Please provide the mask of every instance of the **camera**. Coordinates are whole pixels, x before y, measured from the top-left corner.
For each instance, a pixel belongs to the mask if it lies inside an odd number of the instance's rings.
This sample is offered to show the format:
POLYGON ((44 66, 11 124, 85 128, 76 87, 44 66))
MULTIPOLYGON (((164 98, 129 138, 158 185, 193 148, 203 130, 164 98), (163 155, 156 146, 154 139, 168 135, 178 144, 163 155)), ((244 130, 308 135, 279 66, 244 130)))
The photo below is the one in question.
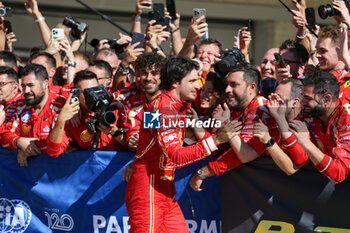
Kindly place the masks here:
MULTIPOLYGON (((106 38, 107 42, 110 46, 113 50, 114 49, 117 54, 121 54, 125 51, 124 50, 125 45, 121 45, 117 43, 117 39, 112 39, 106 38)), ((94 49, 99 44, 100 40, 95 38, 91 40, 90 44, 94 49)))
POLYGON ((224 78, 226 76, 230 69, 230 67, 234 66, 241 63, 246 63, 244 56, 241 51, 237 48, 234 47, 221 53, 221 60, 214 65, 214 69, 220 78, 224 78))
POLYGON ((12 15, 12 9, 9 7, 0 7, 0 17, 7 17, 12 15))
POLYGON ((63 26, 64 25, 70 28, 71 28, 71 32, 73 37, 79 39, 81 38, 81 34, 87 30, 88 29, 88 25, 86 23, 82 22, 81 23, 77 21, 72 17, 71 16, 66 16, 63 22, 63 26))
POLYGON ((97 126, 101 123, 106 126, 110 126, 116 122, 116 115, 112 112, 124 106, 120 102, 112 103, 113 99, 113 95, 106 90, 104 86, 100 85, 100 86, 90 88, 86 88, 84 91, 85 102, 87 107, 90 111, 94 112, 94 117, 90 120, 86 122, 86 128, 90 134, 94 134, 98 131, 97 126))
MULTIPOLYGON (((319 6, 318 11, 320 18, 325 19, 328 17, 330 17, 336 15, 341 15, 341 14, 338 10, 334 9, 333 5, 334 4, 330 3, 326 5, 323 5, 319 6)), ((350 0, 344 0, 347 8, 349 8, 348 9, 350 13, 350 0)))

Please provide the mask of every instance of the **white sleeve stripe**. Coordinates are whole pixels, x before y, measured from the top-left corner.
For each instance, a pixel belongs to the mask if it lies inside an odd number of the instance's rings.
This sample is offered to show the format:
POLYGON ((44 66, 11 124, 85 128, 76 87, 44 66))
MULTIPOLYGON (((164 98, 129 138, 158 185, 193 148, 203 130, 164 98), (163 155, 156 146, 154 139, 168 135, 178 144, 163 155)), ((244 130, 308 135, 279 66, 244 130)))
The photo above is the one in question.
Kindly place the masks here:
POLYGON ((329 166, 332 160, 330 156, 329 158, 329 161, 325 168, 319 172, 321 172, 321 173, 328 169, 329 166))
POLYGON ((217 146, 216 146, 212 136, 211 136, 205 140, 207 141, 207 142, 210 148, 211 152, 216 151, 218 149, 217 146))
POLYGON ((204 146, 207 152, 207 154, 209 154, 210 156, 211 152, 208 145, 207 144, 206 140, 203 140, 202 143, 204 146))
POLYGON ((285 143, 283 146, 288 147, 289 147, 296 143, 297 140, 295 140, 291 143, 286 145, 285 143))

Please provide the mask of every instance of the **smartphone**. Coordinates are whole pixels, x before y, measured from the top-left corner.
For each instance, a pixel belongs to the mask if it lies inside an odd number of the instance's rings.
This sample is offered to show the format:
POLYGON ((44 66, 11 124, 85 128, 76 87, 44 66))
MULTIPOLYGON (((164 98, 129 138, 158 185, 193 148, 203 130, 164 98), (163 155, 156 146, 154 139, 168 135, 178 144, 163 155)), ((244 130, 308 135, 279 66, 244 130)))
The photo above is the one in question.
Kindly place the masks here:
POLYGON ((159 16, 159 12, 155 11, 152 11, 148 12, 148 19, 149 21, 154 20, 158 21, 160 17, 159 16))
POLYGON ((312 29, 316 29, 315 24, 316 26, 316 21, 315 12, 314 8, 306 8, 305 11, 306 18, 308 26, 312 29))
POLYGON ((237 33, 237 48, 240 49, 240 37, 241 29, 239 29, 237 33))
POLYGON ((274 53, 274 56, 276 60, 278 63, 278 67, 281 68, 286 68, 286 65, 280 53, 274 53))
POLYGON ((164 4, 162 3, 154 3, 153 6, 153 11, 157 12, 159 13, 159 17, 164 17, 165 15, 164 4))
POLYGON ((6 35, 7 34, 8 34, 12 32, 12 26, 10 21, 6 20, 4 20, 4 28, 7 29, 6 35))
POLYGON ((53 28, 52 31, 52 40, 55 40, 62 37, 65 37, 64 30, 63 28, 53 28))
POLYGON ((247 31, 251 31, 252 23, 253 22, 249 19, 247 23, 247 27, 246 25, 247 28, 247 31))
POLYGON ((132 40, 131 44, 136 44, 134 43, 140 42, 140 44, 135 48, 143 48, 145 34, 141 33, 134 32, 132 35, 132 40))
POLYGON ((71 90, 72 96, 70 103, 71 104, 75 102, 79 102, 80 98, 80 88, 74 88, 71 90))
POLYGON ((169 12, 172 20, 176 20, 177 19, 176 12, 175 0, 166 0, 167 11, 169 12))
MULTIPOLYGON (((193 20, 195 21, 199 18, 204 15, 205 16, 206 16, 206 9, 204 8, 194 8, 193 11, 193 20)), ((205 18, 204 18, 203 22, 206 22, 205 18)))
POLYGON ((170 23, 170 18, 168 17, 161 17, 159 20, 159 24, 163 25, 161 26, 165 26, 167 27, 163 30, 166 31, 170 31, 170 25, 169 27, 170 23))

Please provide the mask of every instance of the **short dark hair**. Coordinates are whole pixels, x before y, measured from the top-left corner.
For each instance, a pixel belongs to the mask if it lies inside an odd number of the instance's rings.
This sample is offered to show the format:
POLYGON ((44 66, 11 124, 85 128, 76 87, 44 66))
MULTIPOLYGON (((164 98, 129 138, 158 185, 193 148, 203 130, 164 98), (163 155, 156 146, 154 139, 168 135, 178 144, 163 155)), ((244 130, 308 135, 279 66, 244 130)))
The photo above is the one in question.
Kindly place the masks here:
POLYGON ((34 64, 29 64, 25 66, 25 67, 21 69, 20 73, 20 77, 26 76, 34 72, 35 78, 42 81, 47 80, 49 79, 48 72, 47 72, 45 67, 41 65, 33 63, 34 64))
POLYGON ((6 51, 0 51, 0 60, 3 60, 6 64, 7 66, 12 67, 16 67, 17 65, 17 61, 16 57, 12 52, 6 51))
POLYGON ((144 70, 148 68, 150 69, 154 66, 156 70, 160 71, 162 67, 166 60, 167 59, 157 53, 143 53, 137 58, 134 64, 135 71, 136 73, 141 70, 144 70))
POLYGON ((160 89, 166 90, 170 90, 173 84, 177 82, 181 83, 181 80, 189 73, 193 70, 199 70, 199 65, 197 62, 185 57, 179 56, 174 56, 169 58, 167 62, 163 65, 161 72, 161 80, 160 89))
POLYGON ((260 89, 260 82, 261 78, 260 73, 255 66, 252 65, 248 63, 240 63, 238 64, 230 67, 230 70, 227 76, 226 77, 232 73, 241 71, 242 73, 243 71, 243 78, 247 85, 247 86, 253 83, 257 84, 256 85, 256 94, 258 94, 260 89))
POLYGON ((212 38, 209 38, 201 40, 197 48, 198 49, 201 45, 205 44, 206 45, 210 44, 214 44, 218 46, 220 53, 222 50, 222 46, 221 42, 220 42, 217 40, 212 38))
POLYGON ((90 67, 93 67, 94 66, 104 70, 109 78, 112 78, 113 74, 113 70, 111 66, 108 62, 101 60, 97 60, 93 61, 90 65, 90 67))
POLYGON ((32 63, 32 59, 33 60, 39 57, 44 56, 46 59, 49 66, 49 68, 56 68, 56 61, 54 57, 50 53, 39 51, 40 52, 35 52, 31 54, 29 59, 29 63, 32 63))
POLYGON ((18 75, 17 73, 13 68, 6 66, 0 66, 0 75, 7 74, 8 78, 9 79, 16 82, 17 84, 19 81, 18 75))
POLYGON ((77 72, 75 75, 73 82, 74 87, 77 88, 78 85, 80 81, 95 79, 98 83, 98 80, 96 74, 90 71, 86 70, 82 70, 82 71, 77 72))
POLYGON ((287 50, 293 53, 299 60, 300 58, 300 62, 305 63, 307 63, 309 58, 309 54, 306 48, 301 44, 291 40, 285 40, 281 45, 279 49, 281 51, 286 49, 287 50))
POLYGON ((282 84, 286 84, 290 83, 292 84, 291 88, 290 97, 291 99, 296 98, 300 99, 300 101, 303 97, 302 93, 303 85, 302 81, 300 79, 294 78, 289 78, 281 81, 279 85, 282 84))
POLYGON ((315 73, 302 80, 304 86, 308 86, 310 85, 314 86, 314 88, 313 93, 317 95, 324 96, 325 94, 329 94, 332 96, 333 100, 337 100, 339 97, 340 85, 336 77, 328 72, 324 71, 318 71, 320 72, 315 72, 315 73))

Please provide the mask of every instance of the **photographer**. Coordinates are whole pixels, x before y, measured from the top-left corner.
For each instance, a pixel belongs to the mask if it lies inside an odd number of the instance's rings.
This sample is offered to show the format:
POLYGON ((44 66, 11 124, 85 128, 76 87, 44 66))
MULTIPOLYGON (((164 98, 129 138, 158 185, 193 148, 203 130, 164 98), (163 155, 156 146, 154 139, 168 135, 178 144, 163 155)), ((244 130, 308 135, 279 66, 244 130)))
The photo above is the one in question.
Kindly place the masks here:
MULTIPOLYGON (((57 122, 49 136, 47 143, 48 150, 47 153, 53 157, 57 157, 62 153, 66 151, 71 144, 79 146, 82 150, 91 150, 92 148, 94 138, 97 134, 89 134, 87 127, 87 122, 93 118, 96 113, 92 112, 87 106, 84 95, 84 91, 85 89, 99 86, 97 76, 91 71, 84 70, 77 73, 74 79, 74 87, 80 89, 80 101, 77 103, 70 103, 71 97, 68 99, 62 109, 62 113, 58 115, 57 122), (79 112, 79 107, 83 113, 78 127, 74 127, 70 124, 66 124, 73 116, 79 112)), ((114 124, 107 126, 100 123, 96 127, 102 132, 100 136, 96 150, 113 151, 123 151, 127 150, 119 143, 123 141, 123 134, 117 138, 113 136, 118 130, 117 124, 114 124)), ((119 114, 119 110, 114 110, 113 112, 118 118, 119 114)))

